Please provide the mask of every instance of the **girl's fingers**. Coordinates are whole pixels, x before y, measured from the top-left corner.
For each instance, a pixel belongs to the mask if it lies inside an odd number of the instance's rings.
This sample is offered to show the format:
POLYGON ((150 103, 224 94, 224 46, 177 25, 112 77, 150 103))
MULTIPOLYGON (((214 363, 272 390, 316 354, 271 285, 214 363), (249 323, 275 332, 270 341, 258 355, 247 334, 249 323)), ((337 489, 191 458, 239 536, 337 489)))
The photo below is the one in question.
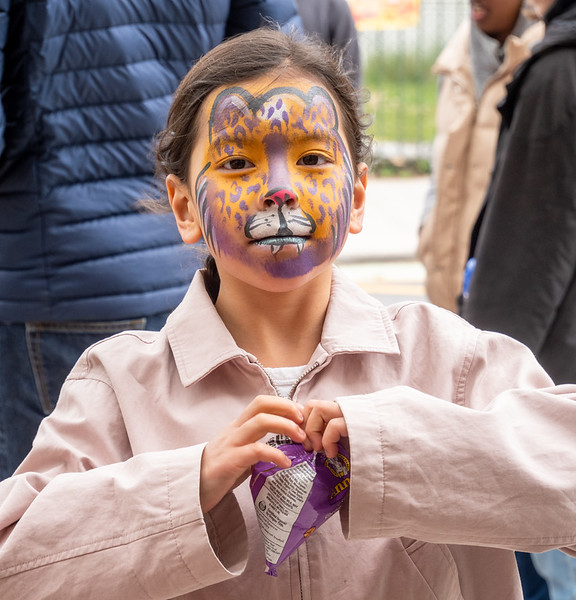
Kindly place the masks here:
POLYGON ((275 464, 281 468, 287 468, 291 466, 291 460, 280 450, 261 442, 257 442, 243 448, 249 452, 247 459, 249 466, 251 466, 260 461, 265 462, 270 462, 275 464))
POLYGON ((288 418, 271 414, 260 413, 245 422, 231 434, 231 442, 236 445, 244 445, 256 442, 271 433, 285 435, 296 442, 303 442, 306 437, 304 430, 297 424, 288 418))
POLYGON ((279 449, 268 445, 262 442, 254 442, 254 443, 231 449, 232 454, 228 454, 228 467, 235 472, 229 475, 236 477, 240 474, 245 473, 249 473, 252 466, 260 461, 273 463, 282 468, 286 468, 291 466, 291 460, 279 449))
POLYGON ((321 440, 322 445, 328 458, 334 458, 338 453, 338 442, 343 438, 348 437, 348 434, 346 424, 343 418, 337 418, 331 420, 327 425, 321 440))
POLYGON ((279 434, 287 436, 296 442, 303 442, 307 437, 301 425, 305 419, 302 410, 296 403, 281 398, 268 396, 258 396, 248 406, 238 418, 222 431, 219 436, 206 444, 202 458, 200 481, 201 506, 204 513, 210 510, 231 490, 247 477, 253 464, 260 461, 271 462, 283 469, 291 465, 290 459, 280 450, 260 441, 269 434, 279 434))
POLYGON ((238 426, 261 414, 271 414, 286 418, 298 423, 302 423, 304 419, 304 415, 302 409, 297 403, 275 396, 270 396, 260 395, 255 398, 235 421, 235 425, 238 426))
POLYGON ((237 486, 249 476, 252 465, 260 461, 275 463, 279 468, 287 468, 291 466, 291 460, 280 450, 261 442, 256 442, 242 446, 232 447, 223 447, 217 442, 210 442, 205 446, 202 461, 200 479, 200 500, 203 513, 209 512, 226 494, 237 486))
POLYGON ((305 408, 304 413, 305 422, 304 427, 305 432, 309 441, 304 444, 308 449, 313 449, 317 451, 325 450, 328 457, 334 457, 337 453, 337 442, 343 437, 347 437, 348 433, 341 409, 337 403, 329 401, 325 401, 313 400, 308 402, 305 408))
POLYGON ((337 456, 339 440, 348 435, 346 424, 339 406, 334 402, 312 400, 308 402, 304 410, 295 403, 275 396, 257 396, 246 408, 239 417, 222 432, 218 438, 208 443, 204 449, 201 472, 201 502, 203 511, 207 512, 221 500, 223 496, 247 476, 252 465, 260 461, 273 463, 282 468, 288 468, 291 464, 290 459, 279 449, 262 442, 263 438, 270 434, 284 435, 296 442, 303 443, 307 449, 324 450, 329 458, 337 456))

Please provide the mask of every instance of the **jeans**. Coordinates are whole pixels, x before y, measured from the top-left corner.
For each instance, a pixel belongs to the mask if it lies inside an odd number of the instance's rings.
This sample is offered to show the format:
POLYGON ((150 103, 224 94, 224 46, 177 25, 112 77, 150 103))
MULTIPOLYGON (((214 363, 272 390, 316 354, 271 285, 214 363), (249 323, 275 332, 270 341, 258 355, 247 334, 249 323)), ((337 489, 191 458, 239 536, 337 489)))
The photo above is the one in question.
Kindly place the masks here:
POLYGON ((146 317, 120 321, 37 323, 12 323, 0 322, 0 480, 10 476, 29 452, 41 420, 52 412, 56 404, 62 384, 83 351, 89 346, 104 338, 127 329, 137 329, 159 330, 164 324, 169 312, 146 317))
POLYGON ((531 554, 522 552, 515 552, 516 558, 521 581, 524 600, 550 600, 548 586, 545 580, 540 576, 533 563, 531 554))
POLYGON ((535 568, 546 581, 548 585, 550 600, 576 600, 576 558, 570 556, 558 550, 553 550, 545 552, 531 555, 535 568))

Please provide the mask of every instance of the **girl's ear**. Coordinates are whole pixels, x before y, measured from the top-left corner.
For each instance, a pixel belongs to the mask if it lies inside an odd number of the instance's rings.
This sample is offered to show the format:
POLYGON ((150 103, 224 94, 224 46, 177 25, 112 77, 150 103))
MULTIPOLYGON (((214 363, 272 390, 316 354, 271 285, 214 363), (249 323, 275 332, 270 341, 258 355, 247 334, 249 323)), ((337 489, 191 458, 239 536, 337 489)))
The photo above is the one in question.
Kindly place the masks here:
POLYGON ((195 202, 191 197, 188 187, 177 177, 173 174, 169 174, 166 179, 166 185, 169 201, 183 242, 187 244, 193 244, 199 241, 202 237, 202 233, 197 216, 195 213, 195 202))
POLYGON ((350 221, 349 232, 354 234, 362 232, 366 194, 367 178, 368 166, 364 163, 360 163, 357 167, 357 171, 359 174, 356 178, 353 191, 353 196, 350 221))

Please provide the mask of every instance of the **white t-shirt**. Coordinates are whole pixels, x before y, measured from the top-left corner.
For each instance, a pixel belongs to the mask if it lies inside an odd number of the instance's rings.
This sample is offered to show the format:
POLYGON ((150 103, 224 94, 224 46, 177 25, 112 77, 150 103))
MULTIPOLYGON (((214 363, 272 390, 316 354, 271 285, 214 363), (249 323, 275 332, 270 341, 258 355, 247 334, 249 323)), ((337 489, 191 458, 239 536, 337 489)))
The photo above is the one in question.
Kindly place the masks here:
POLYGON ((272 381, 279 394, 283 397, 288 398, 292 389, 305 370, 305 366, 296 366, 294 367, 288 367, 266 368, 264 369, 272 381))

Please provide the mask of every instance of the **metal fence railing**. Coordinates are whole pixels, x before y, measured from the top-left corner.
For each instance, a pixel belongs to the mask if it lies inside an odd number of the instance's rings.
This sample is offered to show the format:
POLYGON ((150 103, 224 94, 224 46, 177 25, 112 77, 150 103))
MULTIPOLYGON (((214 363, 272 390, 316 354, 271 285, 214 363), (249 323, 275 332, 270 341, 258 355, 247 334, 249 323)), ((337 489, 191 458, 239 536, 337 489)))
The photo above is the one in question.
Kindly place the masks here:
POLYGON ((408 164, 425 172, 429 162, 431 144, 434 136, 434 115, 436 102, 437 82, 431 71, 432 64, 461 21, 469 14, 470 0, 421 0, 417 25, 404 29, 385 29, 381 31, 359 31, 362 62, 363 83, 370 93, 370 98, 365 107, 372 118, 370 132, 374 137, 374 148, 375 162, 385 161, 399 168, 408 164))

